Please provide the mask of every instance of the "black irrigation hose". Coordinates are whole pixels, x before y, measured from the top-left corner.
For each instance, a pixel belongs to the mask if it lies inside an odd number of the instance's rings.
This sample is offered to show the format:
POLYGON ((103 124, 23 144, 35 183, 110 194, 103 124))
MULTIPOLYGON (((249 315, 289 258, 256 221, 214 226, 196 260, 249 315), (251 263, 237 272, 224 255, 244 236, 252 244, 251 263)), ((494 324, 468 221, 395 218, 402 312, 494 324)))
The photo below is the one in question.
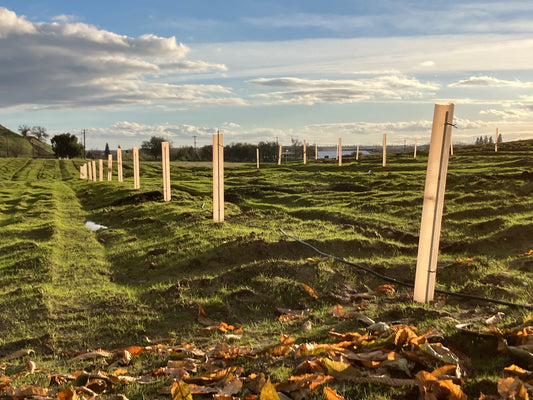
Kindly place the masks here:
MULTIPOLYGON (((340 257, 334 256, 324 252, 318 249, 312 245, 294 236, 287 233, 281 228, 278 229, 286 236, 312 249, 323 256, 328 257, 340 262, 357 268, 365 271, 385 281, 394 283, 402 286, 414 288, 414 283, 400 281, 394 278, 379 273, 369 268, 359 264, 348 261, 340 257)), ((502 305, 533 310, 533 305, 519 304, 501 300, 463 293, 439 289, 435 289, 435 292, 447 295, 483 301, 502 305)))

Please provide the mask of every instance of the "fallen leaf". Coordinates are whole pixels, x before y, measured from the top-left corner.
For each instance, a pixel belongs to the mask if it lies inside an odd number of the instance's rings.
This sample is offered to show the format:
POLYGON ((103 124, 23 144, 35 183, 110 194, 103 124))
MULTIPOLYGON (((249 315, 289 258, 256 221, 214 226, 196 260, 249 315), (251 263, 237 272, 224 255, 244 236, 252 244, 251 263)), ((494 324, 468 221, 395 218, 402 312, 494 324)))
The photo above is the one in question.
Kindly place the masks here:
POLYGON ((334 306, 333 311, 333 316, 337 318, 343 318, 344 316, 344 310, 342 305, 337 304, 337 305, 334 306))
POLYGON ((449 400, 467 400, 466 394, 461 390, 460 386, 455 384, 450 380, 440 380, 432 374, 426 371, 422 370, 415 375, 415 381, 419 388, 421 396, 424 400, 431 400, 443 398, 449 400))
POLYGON ((71 361, 83 360, 99 358, 107 358, 112 356, 112 353, 109 352, 104 350, 97 350, 95 351, 83 353, 73 358, 71 358, 71 361))
POLYGON ((34 361, 28 360, 25 365, 27 370, 28 370, 29 374, 33 374, 37 368, 37 364, 34 361))
POLYGON ((336 390, 330 388, 330 387, 327 386, 323 388, 324 395, 325 395, 327 400, 344 400, 344 397, 341 396, 337 394, 336 390))
POLYGON ((522 400, 529 400, 527 390, 524 385, 519 379, 510 377, 511 378, 498 378, 498 392, 501 397, 505 399, 522 400))
POLYGON ((267 381, 261 391, 260 396, 260 400, 280 400, 280 399, 275 388, 273 384, 271 382, 269 377, 267 381))
POLYGON ((327 373, 333 376, 337 379, 342 380, 351 380, 357 377, 361 374, 359 370, 352 366, 351 364, 340 361, 334 361, 328 358, 321 358, 320 361, 321 365, 326 369, 327 373))
POLYGON ((174 382, 171 388, 171 395, 172 400, 193 400, 192 394, 188 384, 180 380, 181 381, 174 382))
POLYGON ((296 366, 295 370, 299 372, 305 372, 321 373, 325 372, 321 365, 317 361, 305 360, 297 366, 296 366))
POLYGON ((32 349, 21 349, 3 358, 3 361, 8 361, 13 359, 25 357, 26 356, 35 355, 35 351, 32 349))
POLYGON ((301 286, 304 291, 311 297, 315 299, 318 299, 318 297, 313 289, 309 286, 304 283, 301 283, 301 286))
POLYGON ((78 398, 76 391, 74 390, 72 386, 70 386, 65 389, 59 392, 58 391, 57 398, 59 400, 77 400, 78 398))
POLYGON ((384 294, 391 294, 395 292, 394 285, 390 284, 384 284, 379 286, 378 287, 378 288, 374 290, 374 293, 379 295, 384 294))
POLYGON ((43 397, 47 397, 49 390, 45 388, 37 386, 31 385, 24 385, 16 388, 9 387, 6 392, 7 396, 12 398, 16 400, 20 400, 33 397, 39 396, 43 397))
POLYGON ((198 304, 198 318, 197 318, 199 323, 206 326, 217 326, 218 324, 217 322, 207 317, 206 313, 202 306, 198 304))

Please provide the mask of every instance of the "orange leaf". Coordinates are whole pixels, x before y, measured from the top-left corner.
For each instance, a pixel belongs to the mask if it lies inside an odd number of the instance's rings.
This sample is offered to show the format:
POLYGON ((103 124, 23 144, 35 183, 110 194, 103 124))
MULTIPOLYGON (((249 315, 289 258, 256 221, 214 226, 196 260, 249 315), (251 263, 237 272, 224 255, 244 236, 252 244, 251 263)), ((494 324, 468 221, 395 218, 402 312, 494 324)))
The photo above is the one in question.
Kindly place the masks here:
POLYGON ((203 325, 208 326, 212 326, 217 325, 219 324, 215 321, 207 317, 205 311, 202 307, 202 306, 198 304, 198 322, 203 325))
POLYGON ((301 283, 301 286, 306 293, 311 297, 315 299, 318 299, 318 297, 313 289, 309 286, 304 283, 301 283))
POLYGON ((394 340, 394 344, 397 346, 406 346, 410 344, 412 340, 416 339, 418 337, 417 335, 411 327, 407 326, 403 327, 397 332, 394 340))
POLYGON ((430 373, 436 377, 444 375, 455 375, 455 374, 457 367, 456 365, 445 365, 443 366, 432 371, 433 372, 430 373))
POLYGON ((378 287, 374 292, 377 294, 388 294, 393 293, 395 292, 394 285, 390 284, 385 284, 378 286, 378 287))
POLYGON ((524 379, 528 377, 531 373, 531 372, 513 364, 511 366, 504 368, 504 371, 510 374, 518 377, 522 379, 524 379))
POLYGON ((336 390, 332 389, 331 388, 326 386, 326 387, 323 388, 323 391, 327 399, 328 400, 344 400, 344 397, 341 396, 337 394, 336 390))
POLYGON ((335 305, 333 309, 333 316, 337 318, 342 318, 344 315, 344 310, 342 305, 335 305))
POLYGON ((498 378, 498 392, 502 398, 508 399, 523 400, 529 400, 527 390, 519 379, 510 377, 511 378, 498 378))
POLYGON ((271 382, 269 377, 267 381, 261 391, 260 396, 260 400, 280 400, 280 399, 275 388, 273 384, 271 382))
POLYGON ((59 400, 77 400, 78 397, 75 390, 74 390, 72 386, 71 386, 67 388, 59 392, 58 391, 57 398, 59 400))
POLYGON ((296 367, 296 371, 301 372, 313 372, 322 373, 325 371, 322 367, 317 361, 305 360, 296 367))

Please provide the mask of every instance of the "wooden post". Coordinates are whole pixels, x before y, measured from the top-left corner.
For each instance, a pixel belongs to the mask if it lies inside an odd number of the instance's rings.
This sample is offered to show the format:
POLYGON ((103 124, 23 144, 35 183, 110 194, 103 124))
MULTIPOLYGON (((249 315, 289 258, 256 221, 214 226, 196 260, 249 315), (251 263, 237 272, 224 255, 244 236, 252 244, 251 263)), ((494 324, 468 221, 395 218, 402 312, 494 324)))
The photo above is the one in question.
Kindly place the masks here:
POLYGON ((93 180, 92 175, 92 166, 90 160, 88 163, 88 180, 92 181, 93 180))
POLYGON ((108 181, 112 181, 112 156, 110 153, 108 156, 108 181))
POLYGON ((162 167, 163 189, 163 198, 165 202, 171 201, 170 173, 170 163, 169 146, 169 142, 164 141, 166 142, 162 142, 162 167))
POLYGON ((220 222, 224 221, 224 166, 223 143, 223 134, 218 133, 213 135, 213 220, 216 222, 220 222))
POLYGON ((79 179, 83 179, 83 166, 80 166, 79 172, 80 170, 79 179))
POLYGON ((303 164, 305 165, 307 162, 306 144, 306 140, 303 140, 303 164))
POLYGON ((356 152, 356 161, 360 160, 359 159, 359 145, 357 145, 356 152))
POLYGON ((316 143, 315 146, 315 160, 318 160, 318 147, 316 143))
POLYGON ((417 139, 415 139, 414 148, 414 154, 413 158, 415 158, 416 160, 417 154, 417 139))
POLYGON ((382 165, 384 167, 386 167, 386 156, 387 158, 386 149, 386 133, 384 133, 383 136, 383 148, 382 165))
POLYGON ((260 167, 260 151, 258 147, 256 150, 256 158, 257 162, 256 162, 258 170, 260 167))
POLYGON ((120 147, 118 148, 117 149, 117 172, 118 180, 119 182, 123 182, 123 170, 122 155, 122 151, 120 147))
POLYGON ((495 141, 495 152, 498 152, 498 128, 496 128, 495 141))
POLYGON ((439 244, 444 201, 445 188, 451 141, 451 131, 454 107, 452 103, 435 105, 425 187, 420 233, 414 291, 414 300, 420 302, 427 302, 433 300, 434 295, 437 266, 438 250, 439 244))
POLYGON ((343 139, 339 138, 338 145, 338 165, 341 166, 342 166, 342 140, 343 139))
POLYGON ((454 155, 453 140, 452 136, 451 138, 450 136, 450 155, 454 155))
POLYGON ((278 161, 278 165, 281 165, 282 155, 282 144, 279 144, 278 161))
POLYGON ((134 189, 140 189, 140 184, 139 163, 139 151, 137 147, 133 147, 133 163, 134 183, 134 189))
POLYGON ((91 163, 92 167, 92 171, 93 181, 97 181, 96 166, 96 162, 94 159, 91 163))
POLYGON ((99 159, 99 180, 100 182, 103 181, 103 160, 101 159, 99 159))

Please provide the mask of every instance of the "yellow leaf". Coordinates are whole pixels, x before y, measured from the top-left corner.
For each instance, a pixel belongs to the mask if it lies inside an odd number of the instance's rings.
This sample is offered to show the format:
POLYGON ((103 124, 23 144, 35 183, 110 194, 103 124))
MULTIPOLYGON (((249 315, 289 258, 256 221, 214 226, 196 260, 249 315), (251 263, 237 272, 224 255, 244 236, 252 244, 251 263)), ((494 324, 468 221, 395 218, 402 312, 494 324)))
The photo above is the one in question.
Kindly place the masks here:
POLYGON ((311 297, 315 299, 318 299, 318 297, 313 289, 309 286, 304 283, 301 283, 301 286, 306 293, 311 297))
POLYGON ((172 400, 193 400, 193 398, 188 384, 180 380, 181 381, 175 382, 174 382, 171 388, 171 392, 172 400))
POLYGON ((329 387, 325 387, 324 386, 323 391, 327 399, 328 400, 344 400, 344 397, 341 396, 337 394, 336 390, 332 389, 329 387))
POLYGON ((260 400, 280 400, 280 399, 275 388, 273 384, 271 382, 269 377, 267 381, 261 391, 260 396, 260 400))
POLYGON ((334 361, 328 358, 321 358, 320 362, 324 368, 326 368, 327 372, 331 375, 340 380, 352 380, 360 375, 360 371, 351 365, 351 364, 339 361, 334 361))

